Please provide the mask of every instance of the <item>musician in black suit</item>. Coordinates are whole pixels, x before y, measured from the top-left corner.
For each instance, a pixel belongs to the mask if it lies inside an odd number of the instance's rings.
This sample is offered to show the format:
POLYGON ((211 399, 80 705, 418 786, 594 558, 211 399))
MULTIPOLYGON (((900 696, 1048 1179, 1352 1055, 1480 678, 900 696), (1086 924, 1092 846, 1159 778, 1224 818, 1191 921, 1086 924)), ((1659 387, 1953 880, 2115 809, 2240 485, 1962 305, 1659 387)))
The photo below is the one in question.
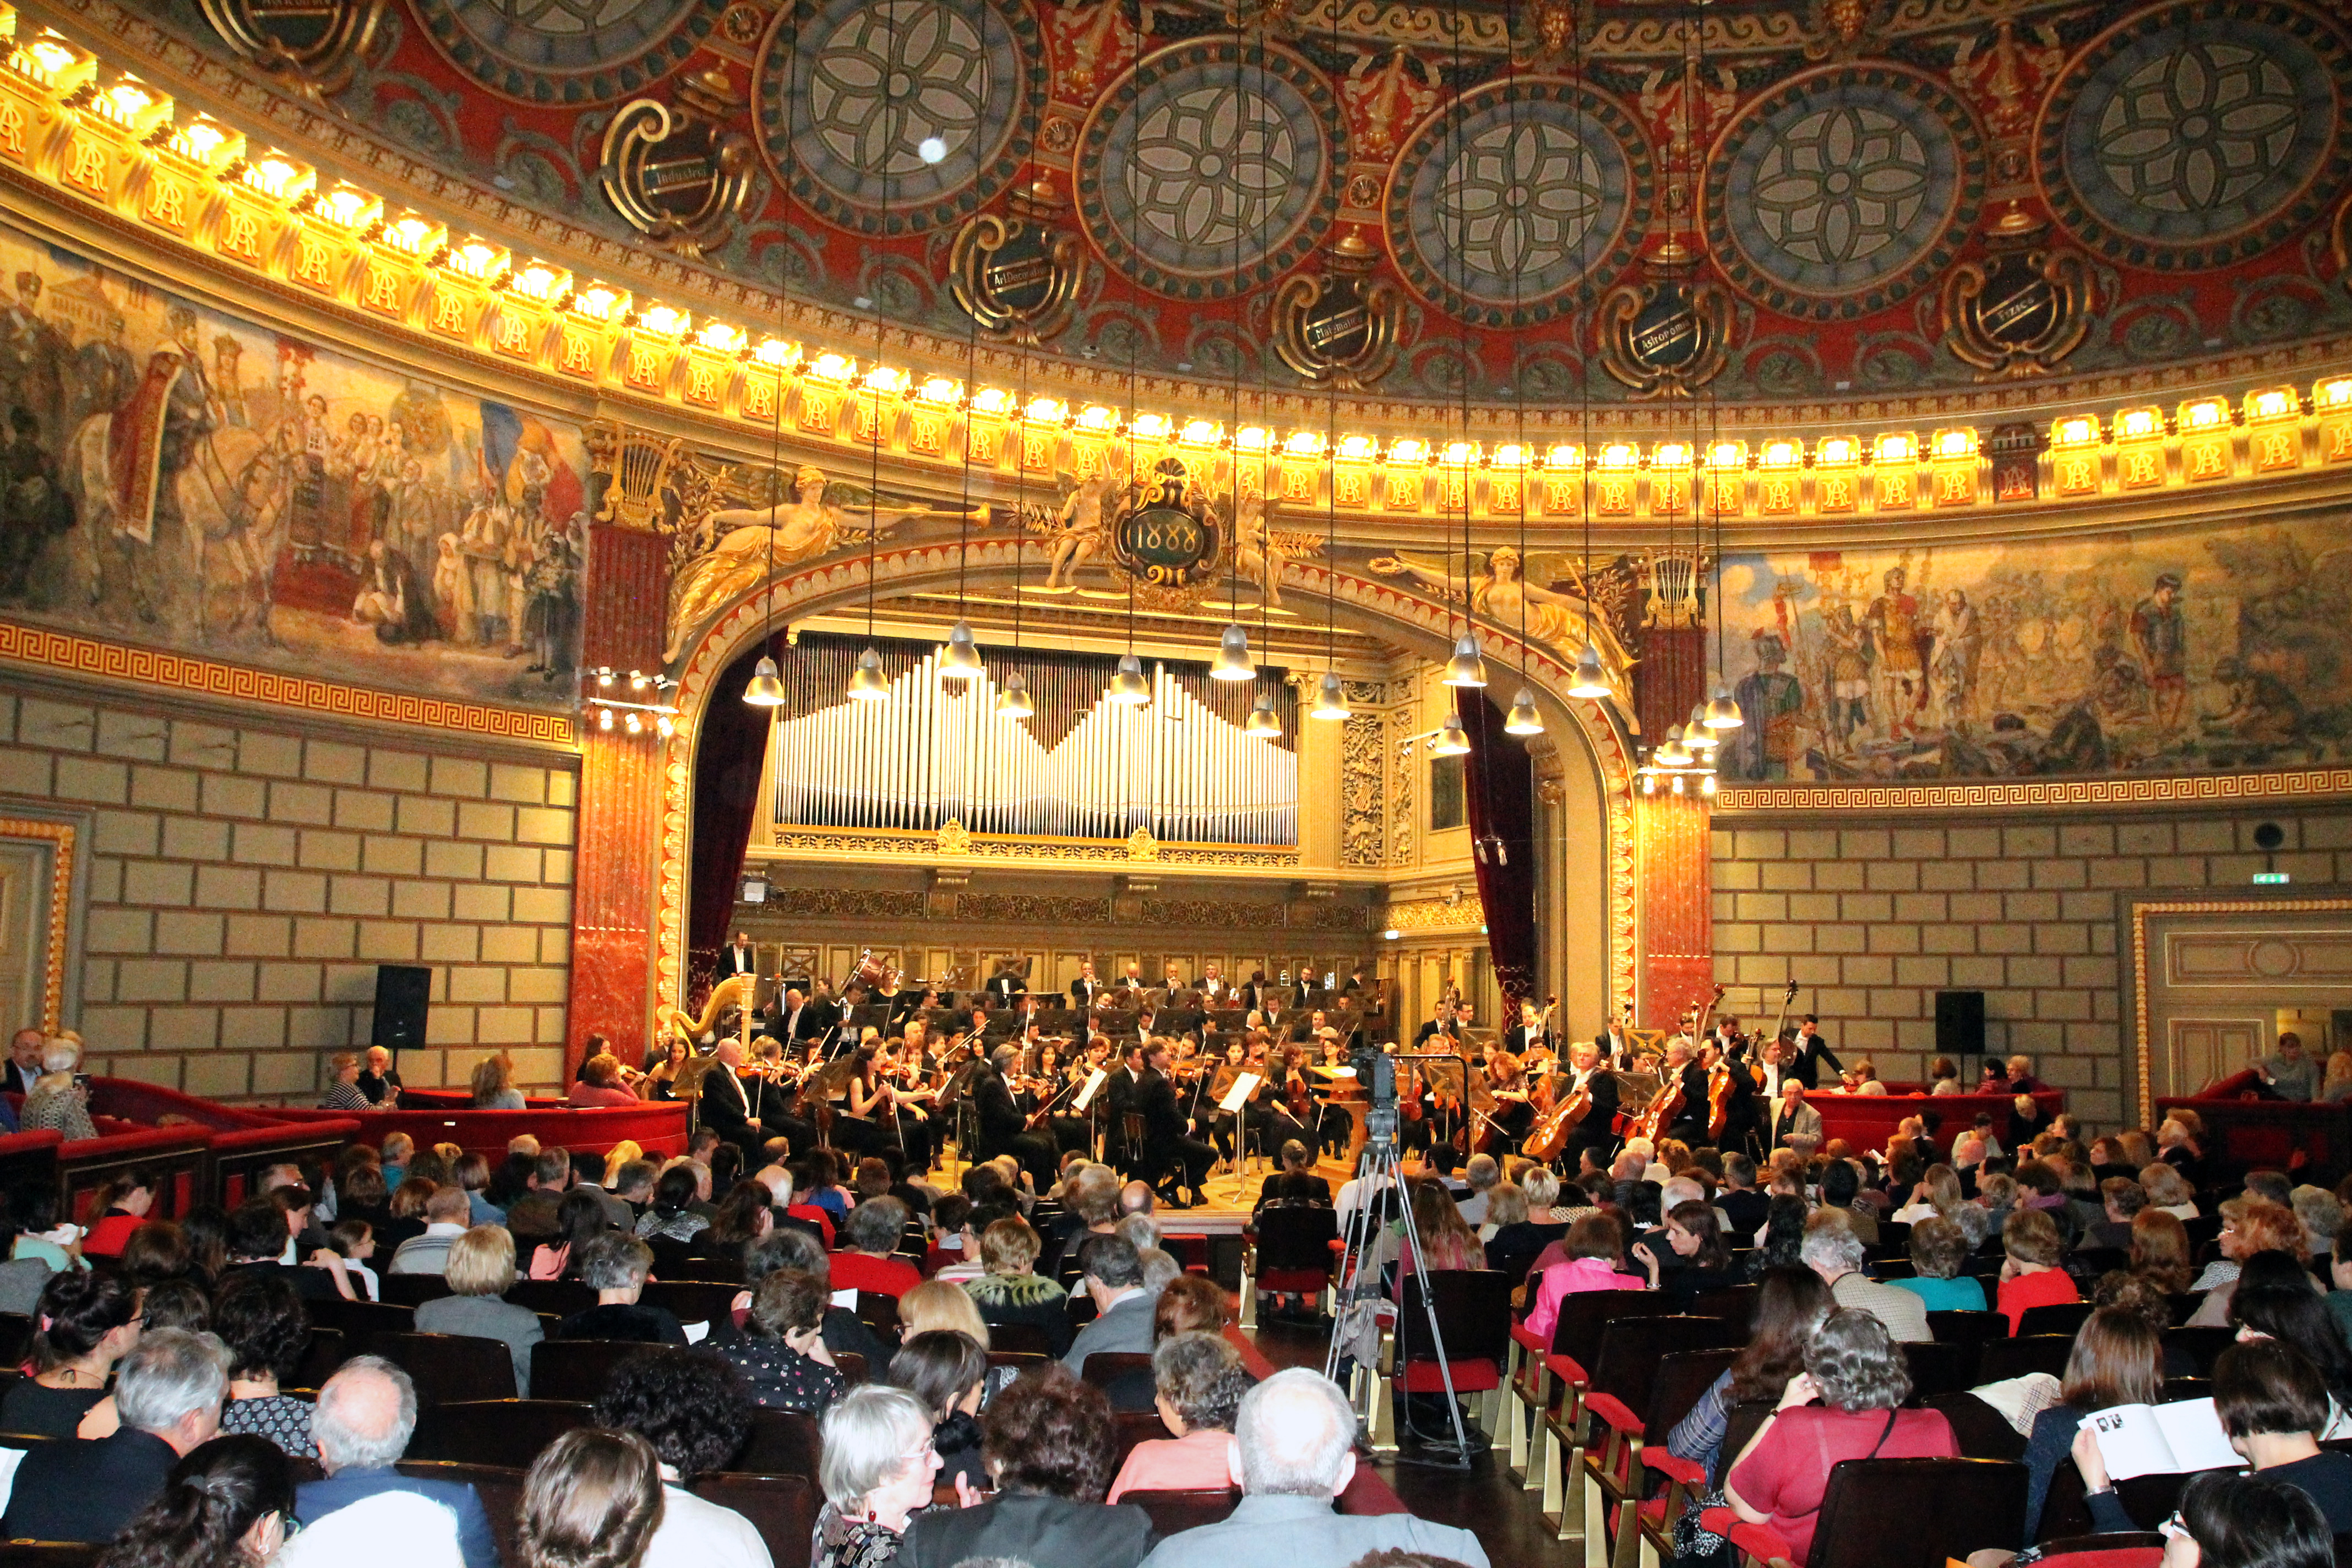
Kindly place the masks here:
POLYGON ((1352 968, 1348 978, 1340 988, 1341 996, 1348 996, 1369 993, 1372 988, 1367 974, 1366 966, 1360 964, 1352 968))
POLYGON ((1168 1076, 1169 1054, 1164 1045, 1148 1053, 1147 1070, 1138 1085, 1136 1108, 1143 1114, 1145 1179, 1152 1181, 1171 1206, 1204 1206, 1209 1201, 1202 1184, 1217 1155, 1213 1146, 1188 1135, 1186 1121, 1168 1076), (1175 1191, 1180 1177, 1182 1188, 1189 1193, 1189 1205, 1175 1191))
POLYGON ((758 1156, 760 1146, 768 1135, 761 1121, 753 1116, 745 1087, 737 1075, 743 1063, 740 1040, 726 1038, 714 1047, 712 1059, 700 1079, 697 1113, 698 1121, 743 1152, 748 1166, 758 1156))
POLYGON ((1020 1060, 1016 1047, 1003 1045, 977 1067, 967 1089, 977 1114, 980 1157, 984 1160, 1011 1153, 1043 1188, 1052 1184, 1058 1154, 1055 1140, 1048 1134, 1031 1133, 1003 1075, 1020 1060))
POLYGON ((1842 1064, 1819 1033, 1816 1016, 1808 1013, 1801 1020, 1794 1040, 1795 1049, 1786 1065, 1785 1071, 1810 1090, 1819 1087, 1820 1068, 1825 1064, 1833 1072, 1842 1070, 1842 1064))
POLYGON ((1620 1108, 1620 1087, 1613 1072, 1594 1043, 1578 1042, 1570 1046, 1569 1060, 1553 1089, 1557 1107, 1580 1091, 1590 1093, 1590 1108, 1569 1134, 1561 1155, 1564 1169, 1571 1173, 1579 1168, 1580 1153, 1588 1148, 1594 1151, 1598 1161, 1604 1162, 1619 1139, 1612 1127, 1620 1108))
POLYGON ((1090 1008, 1106 989, 1102 982, 1096 978, 1093 963, 1089 960, 1082 962, 1080 973, 1068 988, 1069 1006, 1082 1013, 1090 1008))
POLYGON ((1501 1047, 1523 1058, 1533 1050, 1556 1048, 1554 1037, 1542 1011, 1530 1000, 1521 1002, 1519 1022, 1511 1028, 1500 1042, 1501 1047))
POLYGON ((1204 1007, 1222 1008, 1237 1005, 1234 999, 1234 986, 1223 977, 1219 963, 1211 961, 1205 967, 1205 973, 1193 987, 1202 994, 1204 1007))
POLYGON ((787 987, 772 1000, 766 1011, 766 1023, 769 1032, 783 1042, 793 1045, 803 1044, 824 1032, 828 1024, 821 1008, 810 1005, 799 988, 787 987))
POLYGON ((1123 1049, 1120 1062, 1109 1072, 1101 1097, 1108 1132, 1105 1147, 1112 1163, 1134 1173, 1140 1164, 1142 1150, 1126 1148, 1125 1118, 1129 1111, 1139 1110, 1142 1084, 1149 1075, 1145 1054, 1149 1035, 1140 1034, 1123 1049))
POLYGON ((1706 1070, 1698 1061, 1693 1046, 1679 1036, 1667 1044, 1664 1067, 1662 1070, 1661 1093, 1668 1089, 1664 1079, 1669 1075, 1677 1076, 1684 1097, 1672 1123, 1664 1130, 1664 1136, 1678 1140, 1694 1148, 1707 1142, 1708 1088, 1706 1070))
POLYGON ((749 976, 756 974, 756 952, 746 933, 738 931, 730 944, 719 951, 716 971, 716 980, 722 981, 740 975, 749 976))
POLYGON ((988 979, 984 986, 992 1005, 1002 1006, 1010 1005, 1014 996, 1027 994, 1026 979, 1013 966, 1013 961, 1003 961, 997 973, 988 979))
POLYGON ((1413 1037, 1412 1048, 1415 1052, 1433 1047, 1428 1043, 1442 1037, 1451 1044, 1459 1044, 1464 1037, 1454 1005, 1441 1001, 1434 1005, 1432 1018, 1422 1025, 1413 1037))
POLYGON ((776 1080, 784 1062, 782 1043, 765 1035, 753 1041, 753 1057, 758 1074, 743 1082, 750 1094, 751 1114, 769 1138, 783 1136, 794 1155, 816 1145, 820 1139, 814 1122, 795 1113, 792 1107, 799 1093, 795 1087, 776 1080))

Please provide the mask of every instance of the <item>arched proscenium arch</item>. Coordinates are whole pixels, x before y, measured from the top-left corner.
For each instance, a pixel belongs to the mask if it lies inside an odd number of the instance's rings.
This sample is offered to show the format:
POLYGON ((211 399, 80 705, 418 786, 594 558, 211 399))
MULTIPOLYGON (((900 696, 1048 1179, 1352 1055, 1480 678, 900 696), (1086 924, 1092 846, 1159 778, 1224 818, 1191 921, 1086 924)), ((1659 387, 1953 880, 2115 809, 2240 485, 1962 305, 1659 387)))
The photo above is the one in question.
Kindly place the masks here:
MULTIPOLYGON (((866 559, 838 556, 776 579, 728 608, 692 644, 676 671, 683 724, 667 746, 658 896, 656 992, 658 1005, 681 1005, 685 959, 692 778, 706 703, 716 678, 768 630, 864 600, 869 589, 866 559)), ((1550 719, 1572 721, 1597 768, 1606 808, 1608 989, 1613 1007, 1630 1002, 1634 991, 1633 757, 1626 736, 1601 704, 1568 696, 1574 674, 1540 644, 1525 646, 1527 679, 1550 719)), ((1330 593, 1340 623, 1439 659, 1446 656, 1455 634, 1443 605, 1385 581, 1294 562, 1283 567, 1282 583, 1309 601, 1330 593)), ((938 542, 883 551, 872 560, 873 584, 895 593, 919 592, 969 581, 1012 580, 1017 554, 1010 540, 973 542, 967 570, 957 544, 938 542)), ((1523 647, 1507 628, 1484 627, 1488 656, 1497 669, 1517 671, 1523 647)))

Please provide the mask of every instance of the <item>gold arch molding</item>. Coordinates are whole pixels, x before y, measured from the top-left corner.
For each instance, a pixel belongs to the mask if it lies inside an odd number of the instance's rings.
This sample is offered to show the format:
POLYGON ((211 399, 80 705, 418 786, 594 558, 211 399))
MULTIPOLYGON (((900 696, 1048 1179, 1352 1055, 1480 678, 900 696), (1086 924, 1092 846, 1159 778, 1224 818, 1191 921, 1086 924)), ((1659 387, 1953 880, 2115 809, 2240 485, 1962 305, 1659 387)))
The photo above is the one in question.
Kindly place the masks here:
MULTIPOLYGON (((693 770, 704 711, 719 675, 770 629, 862 601, 872 584, 896 594, 953 584, 964 568, 962 550, 950 542, 879 552, 871 560, 837 557, 780 577, 730 606, 691 641, 676 668, 683 721, 663 755, 663 821, 656 889, 656 992, 666 1005, 683 1005, 693 770)), ((1485 636, 1489 659, 1514 669, 1526 658, 1526 678, 1552 724, 1567 719, 1580 738, 1599 776, 1605 814, 1607 993, 1616 1004, 1631 999, 1634 986, 1634 757, 1631 741, 1607 706, 1568 696, 1574 672, 1544 648, 1489 627, 1485 636)), ((1296 562, 1282 568, 1281 584, 1309 598, 1329 595, 1337 616, 1353 629, 1384 636, 1416 652, 1443 658, 1454 634, 1442 605, 1388 583, 1296 562)), ((971 545, 968 581, 1010 576, 1019 565, 1015 542, 990 541, 971 545)))

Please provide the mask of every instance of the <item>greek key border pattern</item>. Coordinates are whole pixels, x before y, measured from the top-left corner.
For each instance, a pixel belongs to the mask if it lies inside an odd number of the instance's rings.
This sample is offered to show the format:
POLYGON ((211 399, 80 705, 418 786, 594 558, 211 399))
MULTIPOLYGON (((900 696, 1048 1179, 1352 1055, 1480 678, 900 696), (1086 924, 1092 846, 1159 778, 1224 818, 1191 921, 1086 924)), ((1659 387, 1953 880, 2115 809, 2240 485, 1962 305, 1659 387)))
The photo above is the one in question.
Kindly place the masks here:
POLYGON ((123 680, 206 696, 250 701, 369 721, 452 731, 494 738, 571 746, 578 740, 571 719, 562 715, 502 709, 421 694, 388 692, 242 667, 183 654, 106 642, 69 633, 0 620, 0 658, 76 674, 123 680))
POLYGON ((2153 1125, 2152 1062, 2152 1025, 2148 992, 2147 921, 2150 916, 2180 913, 2235 914, 2252 913, 2302 913, 2352 910, 2352 898, 2263 900, 2186 900, 2136 902, 2131 905, 2131 953, 2134 991, 2136 1060, 2139 1079, 2139 1117, 2142 1127, 2153 1125))
POLYGON ((45 1031, 54 1033, 60 1029, 72 888, 79 835, 73 824, 32 818, 0 817, 0 839, 45 840, 54 847, 45 961, 42 1021, 45 1031))
POLYGON ((1960 783, 1909 785, 1727 785, 1719 788, 1715 804, 1717 812, 1947 810, 1982 807, 2145 805, 2352 796, 2352 767, 2241 773, 2218 773, 2066 780, 1960 783))

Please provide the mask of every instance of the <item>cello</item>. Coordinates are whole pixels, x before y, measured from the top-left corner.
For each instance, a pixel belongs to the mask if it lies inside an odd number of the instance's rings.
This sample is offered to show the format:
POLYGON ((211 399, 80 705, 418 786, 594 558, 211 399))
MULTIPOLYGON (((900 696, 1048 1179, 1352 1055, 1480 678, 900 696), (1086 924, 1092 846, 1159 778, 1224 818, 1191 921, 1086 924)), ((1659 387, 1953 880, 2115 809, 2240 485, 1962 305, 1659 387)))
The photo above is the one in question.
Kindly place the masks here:
MULTIPOLYGON (((1681 1076, 1677 1072, 1670 1083, 1662 1079, 1658 1091, 1648 1106, 1635 1116, 1627 1131, 1627 1138, 1644 1137, 1655 1142, 1681 1115, 1685 1099, 1681 1076)), ((1690 1032, 1694 1038, 1704 1032, 1706 1022, 1728 988, 1718 983, 1712 997, 1699 1012, 1699 1020, 1690 1032)))

